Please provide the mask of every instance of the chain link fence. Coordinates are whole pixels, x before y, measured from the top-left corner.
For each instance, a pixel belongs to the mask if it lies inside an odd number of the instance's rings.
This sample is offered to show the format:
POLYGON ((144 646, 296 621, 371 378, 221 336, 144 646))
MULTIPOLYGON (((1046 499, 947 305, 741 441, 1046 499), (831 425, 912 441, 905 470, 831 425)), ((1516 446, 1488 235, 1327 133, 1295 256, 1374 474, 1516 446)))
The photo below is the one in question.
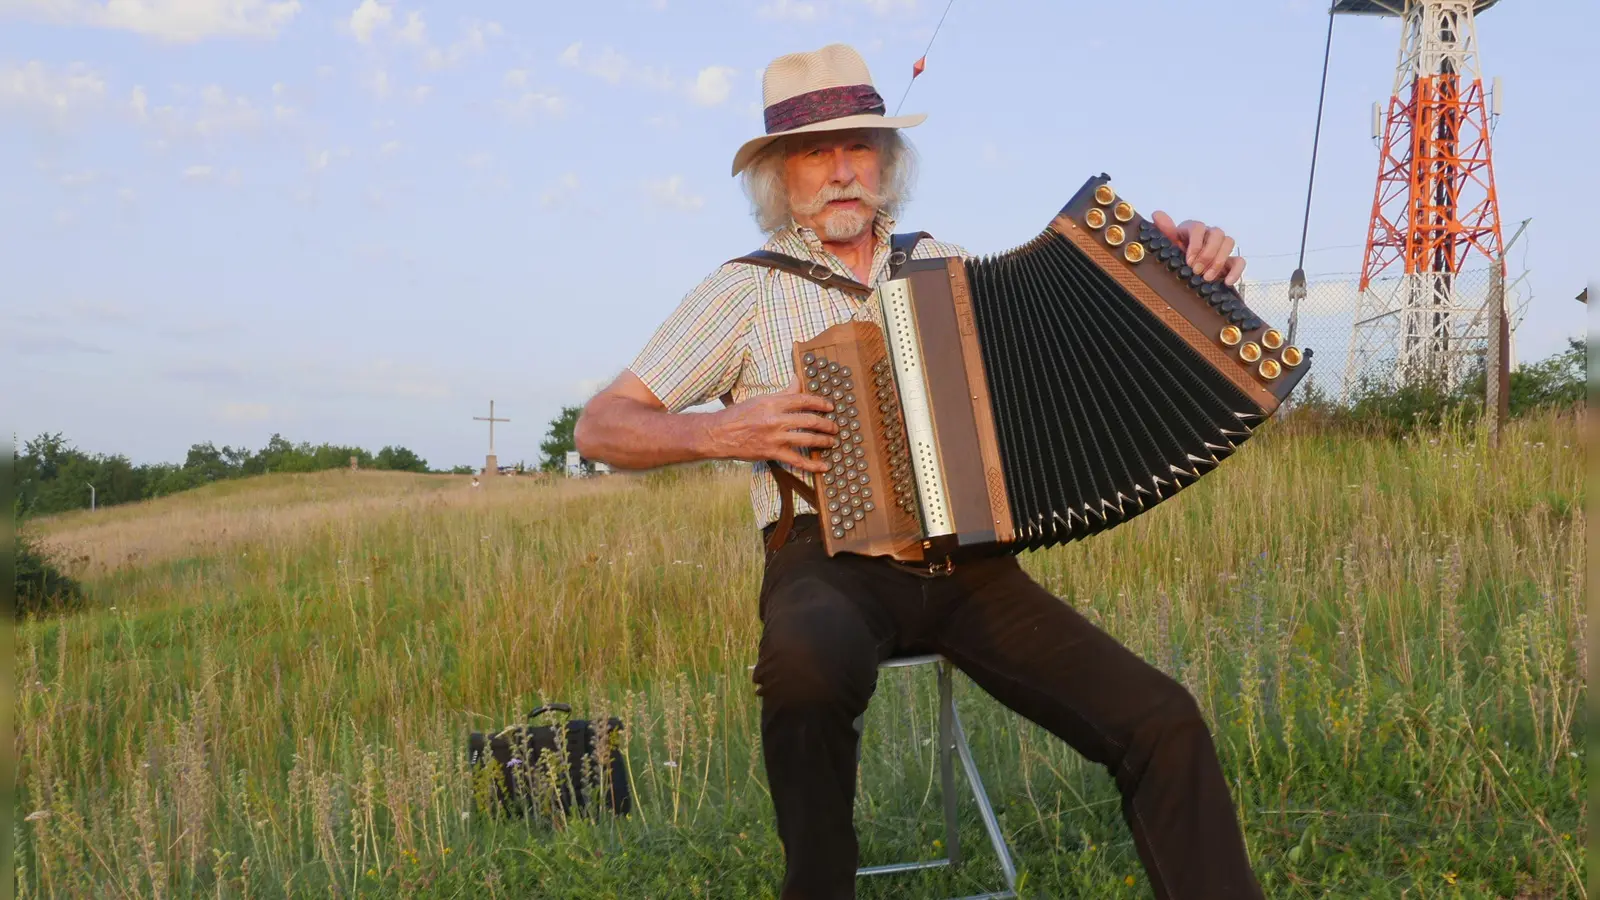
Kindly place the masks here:
MULTIPOLYGON (((1396 275, 1374 280, 1365 294, 1358 290, 1358 276, 1326 277, 1307 282, 1305 296, 1296 304, 1291 297, 1289 280, 1242 281, 1237 289, 1249 307, 1272 326, 1284 332, 1295 345, 1315 352, 1301 391, 1312 384, 1326 397, 1345 403, 1364 387, 1396 386, 1412 378, 1434 376, 1456 383, 1482 364, 1490 328, 1491 298, 1497 290, 1495 274, 1490 268, 1460 272, 1448 281, 1433 275, 1396 275)), ((1527 310, 1527 300, 1518 293, 1519 278, 1504 288, 1510 327, 1514 330, 1527 310)))

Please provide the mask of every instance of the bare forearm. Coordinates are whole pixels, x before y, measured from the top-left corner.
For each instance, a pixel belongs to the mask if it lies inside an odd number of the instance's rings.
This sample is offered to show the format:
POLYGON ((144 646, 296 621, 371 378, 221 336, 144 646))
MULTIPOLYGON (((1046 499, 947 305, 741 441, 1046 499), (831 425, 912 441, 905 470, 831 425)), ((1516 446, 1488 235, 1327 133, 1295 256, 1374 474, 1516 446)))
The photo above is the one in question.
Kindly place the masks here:
POLYGON ((670 413, 625 397, 601 395, 590 402, 576 424, 574 436, 576 448, 584 458, 601 461, 617 469, 645 469, 717 457, 709 428, 716 413, 670 413))

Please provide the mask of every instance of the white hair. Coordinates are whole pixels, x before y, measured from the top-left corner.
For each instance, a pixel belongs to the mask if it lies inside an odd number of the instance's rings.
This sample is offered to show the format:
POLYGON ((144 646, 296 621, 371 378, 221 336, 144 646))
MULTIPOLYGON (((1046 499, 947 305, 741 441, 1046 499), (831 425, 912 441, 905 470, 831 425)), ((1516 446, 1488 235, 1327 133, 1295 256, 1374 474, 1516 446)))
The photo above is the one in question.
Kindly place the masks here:
MULTIPOLYGON (((784 164, 792 139, 780 138, 765 146, 741 174, 745 191, 752 205, 752 212, 762 232, 770 234, 790 223, 793 214, 785 177, 784 164)), ((913 147, 897 129, 873 129, 879 147, 881 172, 878 192, 882 200, 881 210, 894 217, 909 199, 916 169, 916 155, 913 147)))

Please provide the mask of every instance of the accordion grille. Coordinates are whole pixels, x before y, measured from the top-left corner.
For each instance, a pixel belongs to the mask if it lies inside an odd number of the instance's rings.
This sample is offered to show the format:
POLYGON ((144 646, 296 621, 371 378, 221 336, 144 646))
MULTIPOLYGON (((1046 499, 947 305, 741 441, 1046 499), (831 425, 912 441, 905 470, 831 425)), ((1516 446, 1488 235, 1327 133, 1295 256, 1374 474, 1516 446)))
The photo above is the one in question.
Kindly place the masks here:
POLYGON ((965 265, 981 353, 989 384, 996 437, 1016 532, 1013 553, 1074 540, 1129 520, 1194 481, 1250 435, 1247 423, 1260 408, 1063 235, 1048 229, 1038 238, 1005 254, 968 260, 965 265))

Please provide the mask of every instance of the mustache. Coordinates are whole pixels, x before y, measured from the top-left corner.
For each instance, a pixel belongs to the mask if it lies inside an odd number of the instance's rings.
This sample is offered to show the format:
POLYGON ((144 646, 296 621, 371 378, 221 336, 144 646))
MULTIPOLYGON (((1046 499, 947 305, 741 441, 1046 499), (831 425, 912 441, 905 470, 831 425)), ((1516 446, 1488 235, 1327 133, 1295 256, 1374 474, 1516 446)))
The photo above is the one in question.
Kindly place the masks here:
POLYGON ((822 211, 829 202, 836 200, 858 199, 870 207, 877 208, 882 205, 882 195, 868 190, 858 181, 853 181, 849 184, 842 186, 829 184, 824 186, 812 199, 794 205, 794 211, 799 214, 814 215, 822 211))

